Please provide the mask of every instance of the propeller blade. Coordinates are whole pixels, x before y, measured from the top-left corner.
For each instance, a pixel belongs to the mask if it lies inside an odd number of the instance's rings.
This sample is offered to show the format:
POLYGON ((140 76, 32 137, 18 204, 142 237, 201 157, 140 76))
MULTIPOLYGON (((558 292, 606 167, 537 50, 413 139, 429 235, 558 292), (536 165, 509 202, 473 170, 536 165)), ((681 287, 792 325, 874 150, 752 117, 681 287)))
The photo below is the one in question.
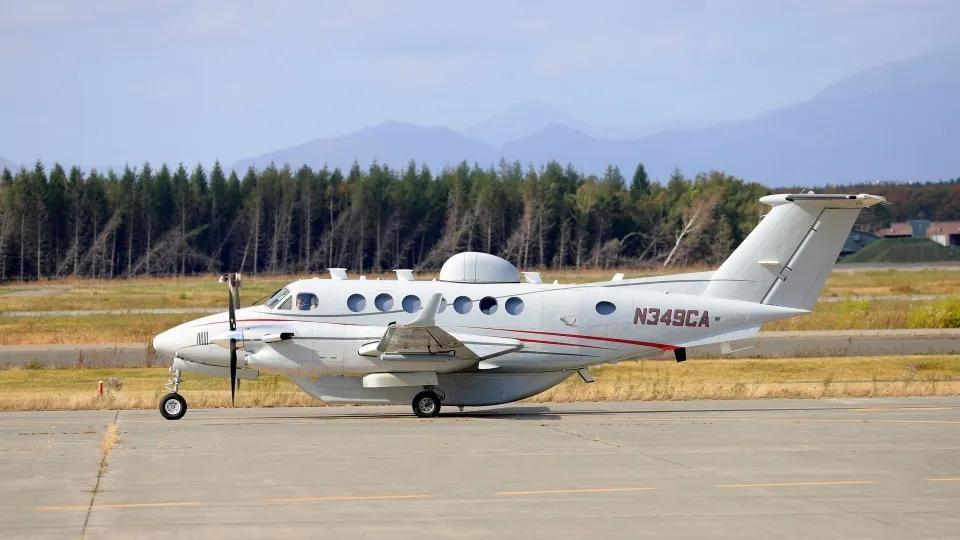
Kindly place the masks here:
POLYGON ((236 339, 230 339, 230 374, 231 396, 231 400, 232 406, 235 406, 235 398, 237 382, 237 358, 236 339))
POLYGON ((236 329, 235 297, 232 284, 231 282, 229 293, 229 303, 228 301, 229 309, 228 308, 229 315, 229 327, 230 331, 235 331, 236 329))

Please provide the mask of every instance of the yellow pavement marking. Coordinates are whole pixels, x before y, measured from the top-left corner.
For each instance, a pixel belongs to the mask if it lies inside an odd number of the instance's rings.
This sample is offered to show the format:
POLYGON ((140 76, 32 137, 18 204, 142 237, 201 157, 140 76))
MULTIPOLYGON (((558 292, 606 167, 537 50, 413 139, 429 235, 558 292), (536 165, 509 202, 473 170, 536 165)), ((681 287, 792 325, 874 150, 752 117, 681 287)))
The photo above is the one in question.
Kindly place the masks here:
POLYGON ((842 485, 861 484, 872 484, 876 482, 865 480, 848 480, 846 481, 822 481, 800 482, 761 483, 745 484, 725 484, 714 486, 720 488, 742 488, 765 487, 779 487, 802 486, 842 485))
POLYGON ((38 507, 34 510, 45 511, 84 510, 89 508, 98 509, 113 509, 136 508, 176 507, 199 506, 203 504, 199 502, 158 502, 154 503, 131 503, 105 504, 83 505, 73 505, 51 506, 38 507))
POLYGON ((534 490, 528 491, 512 491, 496 492, 495 495, 502 496, 521 496, 530 495, 553 494, 599 493, 610 492, 620 492, 651 491, 659 489, 655 487, 621 487, 619 488, 597 488, 575 489, 534 490))
POLYGON ((901 411, 930 411, 951 410, 955 407, 867 407, 863 408, 858 408, 850 409, 851 411, 860 412, 878 412, 901 411))
POLYGON ((926 478, 925 480, 933 482, 959 481, 960 481, 960 477, 944 477, 942 478, 926 478))
MULTIPOLYGON (((739 417, 675 417, 668 420, 677 421, 738 421, 792 423, 842 423, 875 424, 960 424, 960 420, 923 420, 893 419, 847 418, 830 418, 786 417, 780 418, 743 416, 739 417)), ((661 422, 664 418, 650 418, 643 420, 661 422)))
POLYGON ((401 494, 399 495, 384 495, 362 496, 328 496, 306 497, 276 498, 268 499, 271 503, 281 504, 286 503, 312 502, 335 501, 352 501, 375 500, 412 499, 420 499, 433 497, 428 494, 401 494))

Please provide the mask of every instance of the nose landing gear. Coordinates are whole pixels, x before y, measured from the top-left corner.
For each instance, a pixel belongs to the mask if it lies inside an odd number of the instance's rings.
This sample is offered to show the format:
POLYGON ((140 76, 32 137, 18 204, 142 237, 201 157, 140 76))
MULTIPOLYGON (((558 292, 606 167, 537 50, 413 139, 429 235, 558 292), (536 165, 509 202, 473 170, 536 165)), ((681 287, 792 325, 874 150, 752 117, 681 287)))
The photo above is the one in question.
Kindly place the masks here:
POLYGON ((180 370, 175 369, 171 366, 171 374, 170 378, 165 386, 170 392, 162 397, 160 401, 159 408, 161 414, 165 419, 172 420, 177 420, 183 417, 187 410, 187 404, 185 399, 178 393, 179 385, 182 380, 180 370))

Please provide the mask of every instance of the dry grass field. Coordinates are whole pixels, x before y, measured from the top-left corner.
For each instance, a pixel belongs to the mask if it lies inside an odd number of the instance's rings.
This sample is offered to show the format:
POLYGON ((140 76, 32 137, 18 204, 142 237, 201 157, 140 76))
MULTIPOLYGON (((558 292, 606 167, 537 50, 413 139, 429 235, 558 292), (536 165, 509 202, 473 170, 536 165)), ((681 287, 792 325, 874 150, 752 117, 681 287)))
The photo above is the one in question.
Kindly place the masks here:
MULTIPOLYGON (((152 337, 161 331, 200 316, 192 313, 53 316, 27 317, 2 315, 12 311, 53 311, 158 308, 219 308, 225 305, 225 287, 218 283, 214 275, 179 278, 140 278, 129 280, 65 280, 0 286, 0 345, 63 343, 148 343, 152 337)), ((836 271, 830 275, 821 299, 836 300, 820 302, 812 314, 767 325, 764 330, 827 330, 850 329, 939 328, 960 327, 960 271, 951 269, 836 271)), ((607 279, 619 270, 629 277, 657 274, 648 270, 613 269, 543 273, 545 281, 557 279, 562 283, 586 282, 607 279)), ((252 303, 293 280, 296 276, 246 276, 242 292, 244 304, 252 303)), ((434 274, 420 274, 421 279, 430 279, 434 274)), ((704 270, 689 268, 670 272, 704 270)), ((393 274, 378 276, 392 280, 393 274)))
MULTIPOLYGON (((630 362, 593 369, 596 383, 586 384, 574 375, 555 388, 526 400, 530 402, 776 398, 796 398, 960 395, 960 357, 953 356, 811 358, 760 360, 691 360, 681 364, 665 361, 630 362)), ((0 370, 0 410, 149 409, 156 407, 159 399, 166 391, 162 386, 168 376, 165 368, 75 369, 15 369, 0 370), (106 389, 104 397, 97 396, 98 381, 104 381, 106 389)), ((242 381, 237 406, 245 407, 318 406, 323 405, 299 390, 286 378, 266 374, 256 381, 242 381)), ((225 379, 186 374, 181 390, 191 407, 223 407, 229 404, 229 386, 225 379)))
MULTIPOLYGON (((0 287, 0 312, 21 311, 101 310, 108 309, 222 307, 225 302, 225 288, 213 274, 183 277, 118 279, 111 280, 69 279, 6 284, 0 287)), ((821 297, 861 297, 917 295, 960 295, 960 267, 953 269, 834 271, 828 279, 821 297)), ((616 268, 605 270, 543 271, 544 282, 579 283, 606 280, 621 271, 628 278, 709 270, 704 268, 636 269, 616 268)), ((246 275, 243 282, 242 295, 245 306, 264 297, 293 280, 308 276, 279 275, 259 276, 246 275)), ((368 275, 368 279, 394 279, 394 273, 368 275)), ((436 273, 417 273, 418 279, 433 279, 436 273)))

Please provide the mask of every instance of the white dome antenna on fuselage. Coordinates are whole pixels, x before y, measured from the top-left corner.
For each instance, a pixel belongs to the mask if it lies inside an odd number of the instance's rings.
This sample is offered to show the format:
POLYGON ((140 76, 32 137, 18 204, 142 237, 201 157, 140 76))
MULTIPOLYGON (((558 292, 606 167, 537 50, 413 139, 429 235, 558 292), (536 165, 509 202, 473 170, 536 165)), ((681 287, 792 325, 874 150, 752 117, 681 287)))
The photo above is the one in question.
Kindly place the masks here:
POLYGON ((440 281, 463 283, 520 283, 520 273, 514 265, 505 259, 491 254, 476 252, 462 252, 451 257, 442 265, 439 276, 440 281))

